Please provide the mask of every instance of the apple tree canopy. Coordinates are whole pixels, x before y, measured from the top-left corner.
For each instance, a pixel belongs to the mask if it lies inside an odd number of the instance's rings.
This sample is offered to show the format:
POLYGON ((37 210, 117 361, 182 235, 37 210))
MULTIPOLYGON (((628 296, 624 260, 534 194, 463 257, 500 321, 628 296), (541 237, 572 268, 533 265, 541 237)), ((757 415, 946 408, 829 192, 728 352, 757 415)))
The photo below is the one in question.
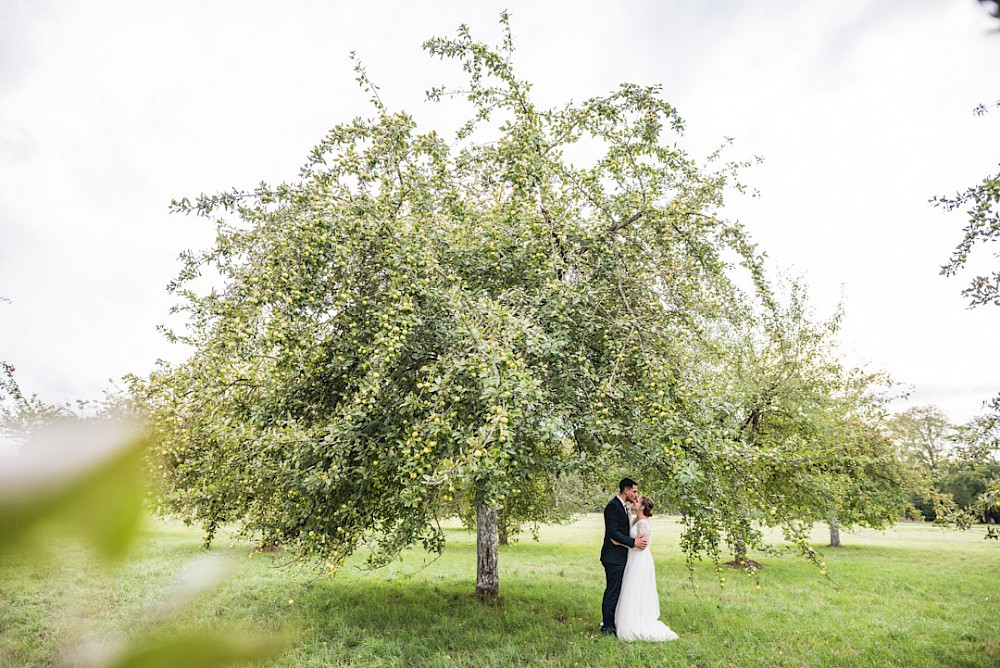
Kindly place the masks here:
MULTIPOLYGON (((313 150, 296 181, 175 201, 173 209, 214 220, 219 234, 211 249, 183 254, 183 268, 171 287, 188 322, 182 331, 166 333, 194 351, 185 363, 164 364, 140 385, 159 439, 154 456, 162 508, 204 526, 209 541, 222 524, 233 523, 261 543, 277 543, 335 567, 362 547, 375 564, 385 563, 409 545, 440 551, 445 537, 438 523, 462 499, 498 509, 537 508, 559 476, 599 462, 618 461, 659 477, 655 485, 671 489, 673 506, 689 516, 690 553, 709 550, 725 527, 740 527, 776 503, 734 480, 724 458, 748 456, 730 439, 716 394, 726 349, 717 334, 734 322, 771 308, 759 255, 741 227, 720 218, 723 192, 735 184, 737 166, 713 159, 703 168, 678 146, 684 123, 657 87, 624 84, 607 95, 544 110, 534 104, 529 84, 515 76, 507 16, 501 45, 493 48, 473 39, 468 29, 424 43, 429 55, 460 64, 467 81, 461 92, 435 88, 429 95, 443 105, 459 95, 472 104, 474 116, 452 136, 418 127, 410 114, 388 110, 360 64, 357 78, 373 95, 373 115, 336 125, 313 150)), ((811 445, 797 437, 758 461, 777 467, 811 445)))

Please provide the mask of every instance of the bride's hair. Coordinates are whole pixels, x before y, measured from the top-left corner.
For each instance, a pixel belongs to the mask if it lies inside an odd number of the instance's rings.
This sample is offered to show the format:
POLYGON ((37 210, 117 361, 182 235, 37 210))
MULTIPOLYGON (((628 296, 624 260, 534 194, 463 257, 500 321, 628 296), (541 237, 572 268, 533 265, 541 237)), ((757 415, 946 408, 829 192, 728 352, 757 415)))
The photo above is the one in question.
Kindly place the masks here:
POLYGON ((640 496, 639 501, 644 514, 647 518, 652 516, 653 514, 654 503, 653 503, 652 499, 647 496, 640 496))

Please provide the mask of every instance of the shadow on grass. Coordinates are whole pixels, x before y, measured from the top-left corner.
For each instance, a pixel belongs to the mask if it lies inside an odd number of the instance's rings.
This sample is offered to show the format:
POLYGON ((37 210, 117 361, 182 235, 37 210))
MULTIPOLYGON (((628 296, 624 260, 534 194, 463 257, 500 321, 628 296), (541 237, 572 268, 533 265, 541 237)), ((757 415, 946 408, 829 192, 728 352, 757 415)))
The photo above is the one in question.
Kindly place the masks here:
MULTIPOLYGON (((473 596, 473 584, 464 580, 442 580, 436 583, 416 581, 385 581, 334 579, 299 592, 294 604, 285 607, 294 619, 290 620, 301 630, 299 650, 305 658, 325 655, 332 666, 344 656, 365 657, 387 665, 435 665, 456 661, 461 665, 478 665, 489 656, 488 665, 534 665, 553 661, 558 665, 584 660, 589 654, 621 651, 616 642, 598 637, 598 593, 572 584, 509 585, 499 601, 486 604, 473 596)), ((288 665, 296 665, 292 656, 288 665)))

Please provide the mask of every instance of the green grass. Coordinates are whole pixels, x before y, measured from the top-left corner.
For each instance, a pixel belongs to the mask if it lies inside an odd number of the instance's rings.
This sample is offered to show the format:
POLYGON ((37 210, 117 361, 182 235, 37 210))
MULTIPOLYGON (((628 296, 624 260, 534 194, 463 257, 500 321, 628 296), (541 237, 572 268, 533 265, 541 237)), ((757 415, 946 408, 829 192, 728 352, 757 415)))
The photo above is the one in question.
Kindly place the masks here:
MULTIPOLYGON (((448 530, 448 548, 436 561, 414 551, 384 570, 362 571, 354 561, 339 574, 305 588, 310 575, 282 566, 282 553, 246 557, 250 547, 222 536, 211 552, 202 551, 198 532, 170 522, 151 521, 128 562, 117 570, 101 569, 83 548, 52 539, 44 555, 0 554, 0 667, 53 665, 72 638, 101 639, 135 635, 154 623, 187 563, 200 557, 230 563, 229 578, 195 598, 165 627, 169 630, 202 625, 218 628, 234 626, 258 633, 291 629, 291 645, 272 666, 345 666, 1000 666, 1000 544, 983 540, 983 529, 956 533, 921 524, 901 524, 886 532, 862 531, 842 535, 846 548, 824 550, 831 580, 798 558, 751 555, 764 562, 761 592, 744 574, 729 572, 723 589, 708 562, 689 575, 677 546, 680 527, 673 518, 655 518, 654 547, 663 620, 682 636, 676 643, 623 643, 597 635, 604 574, 597 559, 602 529, 599 516, 588 516, 569 526, 543 527, 539 543, 527 538, 501 549, 501 603, 486 606, 474 598, 475 536, 459 528, 448 530)), ((826 542, 822 527, 816 527, 815 545, 826 542)))

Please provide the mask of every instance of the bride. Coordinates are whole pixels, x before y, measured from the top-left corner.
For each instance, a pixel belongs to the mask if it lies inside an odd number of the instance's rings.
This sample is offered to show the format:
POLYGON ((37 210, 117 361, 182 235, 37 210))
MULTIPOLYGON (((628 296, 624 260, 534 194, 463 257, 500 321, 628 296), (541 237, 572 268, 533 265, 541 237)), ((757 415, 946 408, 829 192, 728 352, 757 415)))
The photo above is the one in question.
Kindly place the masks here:
MULTIPOLYGON (((654 562, 648 545, 644 550, 629 549, 619 598, 615 614, 615 621, 618 639, 625 640, 665 641, 677 639, 678 635, 658 619, 660 614, 659 600, 656 586, 654 562)), ((630 532, 631 537, 644 536, 651 543, 651 528, 649 519, 652 515, 653 503, 649 497, 640 496, 633 503, 634 520, 630 532)))

